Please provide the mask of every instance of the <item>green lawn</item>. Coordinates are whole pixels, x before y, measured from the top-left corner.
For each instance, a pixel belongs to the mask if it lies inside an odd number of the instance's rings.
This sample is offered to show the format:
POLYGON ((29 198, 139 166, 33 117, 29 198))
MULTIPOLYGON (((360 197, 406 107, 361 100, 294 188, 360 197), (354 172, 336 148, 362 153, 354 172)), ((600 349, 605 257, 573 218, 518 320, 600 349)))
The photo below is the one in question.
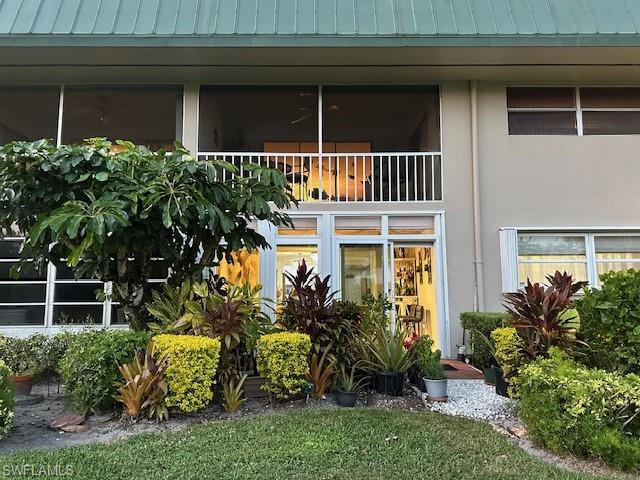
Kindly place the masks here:
POLYGON ((532 458, 484 424, 425 412, 418 413, 365 409, 324 411, 306 410, 228 421, 215 421, 173 434, 157 435, 142 435, 112 444, 77 447, 49 453, 17 454, 0 458, 0 478, 8 465, 25 464, 73 465, 74 473, 70 478, 102 479, 159 479, 163 478, 270 479, 290 478, 301 479, 452 479, 459 480, 482 479, 585 479, 594 477, 571 474, 532 458))

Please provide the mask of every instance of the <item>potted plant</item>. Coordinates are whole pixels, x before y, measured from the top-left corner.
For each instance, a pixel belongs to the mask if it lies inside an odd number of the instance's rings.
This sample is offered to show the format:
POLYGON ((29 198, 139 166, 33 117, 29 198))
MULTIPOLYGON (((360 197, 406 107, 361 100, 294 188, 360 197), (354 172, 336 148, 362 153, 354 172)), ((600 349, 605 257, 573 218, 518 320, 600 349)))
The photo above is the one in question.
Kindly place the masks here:
POLYGON ((445 374, 443 365, 439 361, 440 354, 438 349, 437 359, 434 358, 431 362, 423 367, 424 381, 429 398, 433 400, 443 400, 447 398, 447 380, 445 374))
POLYGON ((414 345, 414 349, 417 365, 423 377, 423 381, 428 395, 431 399, 445 399, 447 395, 447 382, 444 371, 444 368, 440 362, 441 356, 440 350, 434 350, 434 341, 428 336, 422 336, 414 345))
POLYGON ((357 394, 367 379, 366 377, 356 379, 356 365, 353 365, 348 374, 344 367, 339 371, 337 378, 337 384, 334 390, 334 395, 338 405, 346 407, 354 407, 357 399, 357 394))
POLYGON ((41 349, 37 338, 19 338, 5 337, 0 340, 0 358, 2 358, 12 373, 10 380, 17 394, 28 395, 31 393, 34 377, 40 370, 41 360, 41 349))
POLYGON ((380 327, 372 334, 365 337, 365 357, 364 362, 368 371, 372 373, 374 386, 378 393, 395 396, 402 396, 405 374, 412 364, 411 356, 404 346, 405 335, 401 329, 392 330, 380 327))

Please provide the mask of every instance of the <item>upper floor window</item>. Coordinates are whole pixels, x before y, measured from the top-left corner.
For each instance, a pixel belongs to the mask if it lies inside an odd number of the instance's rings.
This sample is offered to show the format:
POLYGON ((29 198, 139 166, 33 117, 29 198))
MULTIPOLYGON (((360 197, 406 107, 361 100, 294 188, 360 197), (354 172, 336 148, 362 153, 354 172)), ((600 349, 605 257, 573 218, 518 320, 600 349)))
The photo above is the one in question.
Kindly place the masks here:
POLYGON ((0 92, 0 145, 19 140, 26 141, 31 141, 44 138, 53 140, 57 139, 60 87, 1 87, 0 92))
POLYGON ((509 135, 627 135, 640 134, 640 87, 508 87, 507 92, 509 135))
POLYGON ((174 141, 182 138, 182 88, 170 86, 67 86, 64 91, 62 143, 75 143, 91 137, 106 137, 111 140, 120 139, 148 146, 152 149, 171 149, 174 141))

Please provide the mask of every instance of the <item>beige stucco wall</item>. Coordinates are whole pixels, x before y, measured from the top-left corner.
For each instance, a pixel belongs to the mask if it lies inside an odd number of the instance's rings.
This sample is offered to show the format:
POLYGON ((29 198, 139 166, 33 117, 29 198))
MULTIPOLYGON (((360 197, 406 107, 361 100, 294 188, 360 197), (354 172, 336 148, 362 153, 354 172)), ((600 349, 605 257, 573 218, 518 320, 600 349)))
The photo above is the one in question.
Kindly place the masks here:
POLYGON ((507 132, 506 87, 505 83, 481 83, 478 88, 479 146, 482 237, 483 242, 485 297, 487 309, 500 308, 501 279, 498 231, 501 227, 628 227, 640 227, 640 190, 637 185, 640 174, 640 136, 509 136, 507 132))

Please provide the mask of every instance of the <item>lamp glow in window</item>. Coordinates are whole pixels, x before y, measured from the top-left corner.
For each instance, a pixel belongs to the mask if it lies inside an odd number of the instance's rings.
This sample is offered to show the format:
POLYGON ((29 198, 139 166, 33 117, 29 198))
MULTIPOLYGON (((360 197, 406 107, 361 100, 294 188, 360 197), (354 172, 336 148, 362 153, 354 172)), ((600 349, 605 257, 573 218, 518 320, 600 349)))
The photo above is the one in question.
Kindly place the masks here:
POLYGON ((218 268, 218 274, 232 284, 240 286, 248 283, 252 288, 259 284, 259 255, 258 251, 248 252, 245 250, 232 253, 233 262, 230 263, 223 259, 218 268))
POLYGON ((292 290, 292 286, 285 274, 294 275, 303 259, 308 268, 314 268, 314 273, 318 273, 317 265, 318 265, 318 245, 278 245, 276 251, 276 300, 281 303, 292 290))

